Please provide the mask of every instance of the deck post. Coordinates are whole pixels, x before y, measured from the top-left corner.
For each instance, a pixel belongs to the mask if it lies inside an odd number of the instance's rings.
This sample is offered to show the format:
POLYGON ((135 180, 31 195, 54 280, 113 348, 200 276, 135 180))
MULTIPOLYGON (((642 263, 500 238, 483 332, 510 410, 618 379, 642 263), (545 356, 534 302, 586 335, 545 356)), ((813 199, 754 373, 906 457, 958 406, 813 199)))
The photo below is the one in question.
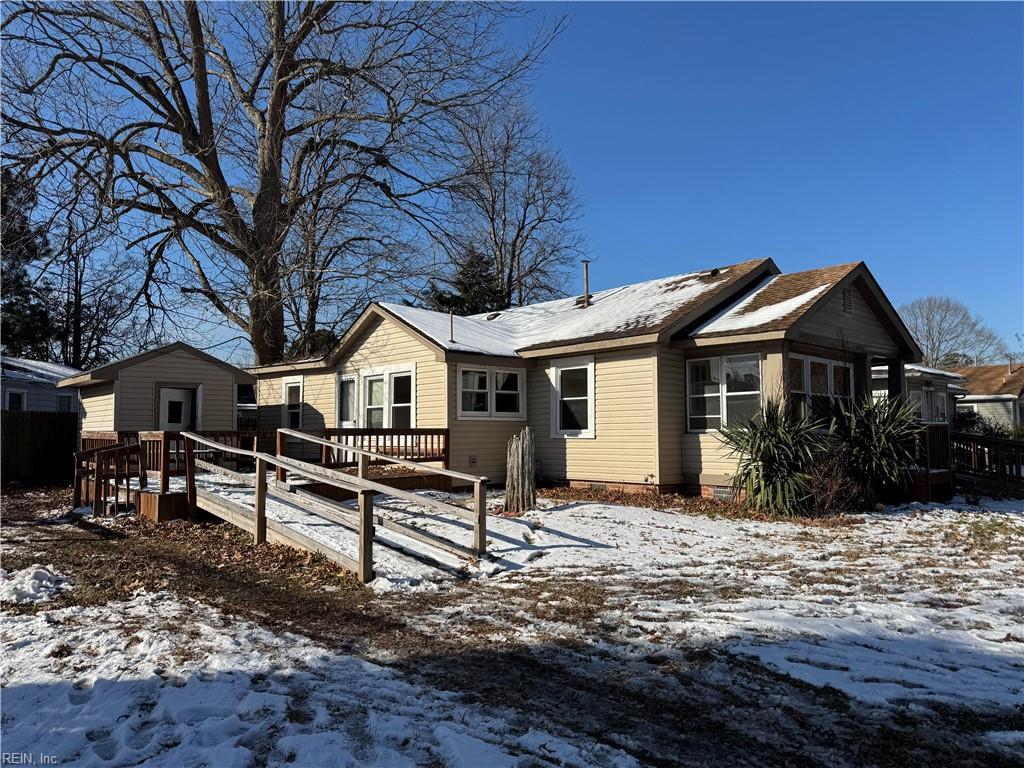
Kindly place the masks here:
POLYGON ((266 542, 266 492, 267 488, 266 475, 267 468, 265 459, 257 457, 255 469, 256 476, 255 481, 255 510, 254 543, 259 544, 266 542))
POLYGON ((474 525, 474 548, 479 555, 486 554, 486 506, 487 478, 483 477, 474 482, 474 498, 476 518, 474 525))
MULTIPOLYGON (((280 457, 285 455, 287 444, 287 436, 278 430, 276 434, 277 436, 276 449, 276 455, 280 457)), ((276 469, 276 478, 279 483, 285 482, 287 477, 287 471, 279 464, 276 469)))
POLYGON ((96 458, 95 481, 92 507, 94 515, 101 515, 105 514, 105 499, 106 495, 105 486, 105 480, 103 468, 103 457, 97 454, 96 458))
POLYGON ((168 493, 170 469, 170 434, 166 431, 161 431, 160 436, 160 493, 164 494, 168 493))
POLYGON ((370 490, 360 490, 358 494, 359 523, 358 564, 358 577, 361 583, 367 583, 374 578, 373 563, 373 498, 374 492, 370 490))
POLYGON ((145 453, 140 440, 136 445, 138 464, 138 477, 140 490, 146 488, 148 481, 145 457, 145 453))
POLYGON ((81 506, 82 497, 81 488, 81 484, 82 480, 81 475, 81 461, 76 454, 74 458, 74 475, 73 498, 73 507, 77 509, 81 506))
POLYGON ((369 457, 363 454, 357 454, 357 474, 360 479, 366 479, 368 475, 369 461, 369 457))
POLYGON ((194 451, 194 444, 192 440, 186 437, 184 442, 186 485, 186 493, 190 519, 195 516, 197 509, 197 499, 195 479, 196 469, 194 451))

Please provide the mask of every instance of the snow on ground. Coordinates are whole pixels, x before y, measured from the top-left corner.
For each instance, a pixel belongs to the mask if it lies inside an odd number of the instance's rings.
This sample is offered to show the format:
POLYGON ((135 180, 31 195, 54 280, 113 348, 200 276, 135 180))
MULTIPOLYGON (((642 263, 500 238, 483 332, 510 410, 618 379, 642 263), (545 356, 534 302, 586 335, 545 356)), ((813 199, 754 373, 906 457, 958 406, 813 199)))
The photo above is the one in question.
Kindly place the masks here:
POLYGON ((49 600, 58 593, 72 587, 66 576, 58 572, 51 566, 35 565, 12 573, 0 568, 0 602, 21 603, 41 602, 49 600))
POLYGON ((128 601, 89 608, 78 607, 4 619, 2 663, 4 752, 52 756, 52 763, 105 766, 316 766, 410 766, 432 764, 461 768, 563 765, 568 766, 636 765, 630 756, 580 737, 570 743, 555 735, 518 725, 512 710, 485 710, 465 704, 457 694, 411 684, 393 671, 350 656, 338 654, 297 635, 277 635, 196 602, 183 602, 165 593, 142 593, 128 601))

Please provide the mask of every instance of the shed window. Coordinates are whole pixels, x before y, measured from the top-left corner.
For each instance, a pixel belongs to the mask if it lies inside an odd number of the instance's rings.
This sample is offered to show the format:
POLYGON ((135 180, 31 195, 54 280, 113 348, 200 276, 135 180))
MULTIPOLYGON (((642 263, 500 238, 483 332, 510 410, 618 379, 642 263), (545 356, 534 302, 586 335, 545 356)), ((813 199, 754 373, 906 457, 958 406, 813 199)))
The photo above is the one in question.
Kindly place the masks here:
POLYGON ((690 431, 703 431, 720 429, 723 424, 736 424, 748 420, 759 412, 761 407, 761 379, 760 356, 756 354, 692 360, 687 362, 688 422, 690 431))
POLYGON ((11 390, 7 392, 7 401, 6 405, 8 411, 14 411, 19 412, 25 410, 25 392, 11 390))
POLYGON ((73 396, 64 394, 62 395, 58 395, 57 400, 57 412, 71 412, 73 409, 73 396))
POLYGON ((183 402, 179 400, 167 400, 167 413, 166 420, 168 423, 179 424, 183 423, 182 414, 183 416, 183 402))

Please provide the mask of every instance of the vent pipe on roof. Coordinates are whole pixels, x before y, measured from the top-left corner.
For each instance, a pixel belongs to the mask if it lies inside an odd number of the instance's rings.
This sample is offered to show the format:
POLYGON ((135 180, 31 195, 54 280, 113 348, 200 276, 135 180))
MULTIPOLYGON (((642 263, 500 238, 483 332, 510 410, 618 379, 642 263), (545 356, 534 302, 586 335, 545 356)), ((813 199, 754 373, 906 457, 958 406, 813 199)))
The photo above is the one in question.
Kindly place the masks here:
POLYGON ((588 307, 590 303, 589 280, 589 269, 590 259, 582 259, 581 262, 583 266, 583 293, 581 306, 584 308, 588 307))
POLYGON ((454 343, 454 313, 450 311, 449 314, 449 343, 454 343))

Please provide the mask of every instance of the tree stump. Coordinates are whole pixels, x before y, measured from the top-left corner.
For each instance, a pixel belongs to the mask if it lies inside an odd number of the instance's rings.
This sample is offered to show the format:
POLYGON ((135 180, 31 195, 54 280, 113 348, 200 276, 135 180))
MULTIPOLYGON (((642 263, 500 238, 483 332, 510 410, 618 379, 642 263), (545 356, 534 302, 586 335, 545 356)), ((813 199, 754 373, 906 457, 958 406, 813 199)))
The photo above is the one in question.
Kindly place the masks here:
POLYGON ((512 437, 508 444, 507 459, 506 490, 505 511, 509 514, 520 514, 535 507, 536 499, 534 440, 531 429, 527 426, 519 434, 512 437))

